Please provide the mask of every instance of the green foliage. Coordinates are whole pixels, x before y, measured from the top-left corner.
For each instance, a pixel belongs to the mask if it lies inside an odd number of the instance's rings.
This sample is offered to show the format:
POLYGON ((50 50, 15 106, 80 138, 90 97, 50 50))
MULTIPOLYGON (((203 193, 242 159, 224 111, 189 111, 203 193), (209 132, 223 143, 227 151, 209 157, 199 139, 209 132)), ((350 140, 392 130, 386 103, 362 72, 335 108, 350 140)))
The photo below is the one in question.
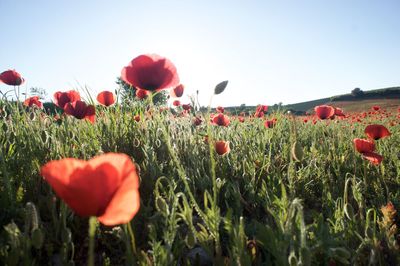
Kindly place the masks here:
MULTIPOLYGON (((196 128, 192 124, 193 114, 187 117, 174 118, 169 112, 159 112, 157 105, 150 107, 141 101, 109 108, 99 107, 95 124, 65 116, 57 123, 50 114, 44 116, 39 109, 17 109, 14 103, 0 102, 10 113, 1 115, 0 128, 0 265, 45 265, 51 262, 62 265, 78 265, 87 263, 88 219, 76 216, 64 203, 60 201, 40 175, 40 167, 51 160, 69 157, 87 159, 104 152, 122 152, 132 157, 140 170, 140 188, 141 208, 130 224, 108 228, 100 225, 90 232, 95 236, 95 265, 211 265, 326 265, 335 263, 339 265, 399 265, 399 233, 384 218, 380 208, 390 199, 398 211, 400 207, 400 161, 398 157, 399 135, 395 134, 376 143, 378 152, 384 155, 384 162, 379 167, 371 165, 355 152, 352 141, 356 137, 362 137, 365 125, 339 121, 319 122, 315 125, 302 123, 282 113, 271 113, 268 118, 277 118, 277 126, 266 130, 261 119, 248 120, 243 123, 233 119, 228 127, 212 126, 204 123, 196 128), (216 155, 212 143, 215 139, 230 141, 231 152, 223 156, 216 155), (138 114, 142 118, 138 123, 132 117, 138 114), (209 145, 203 141, 206 133, 209 137, 209 145), (386 200, 385 184, 388 190, 386 200)), ((400 128, 398 124, 389 129, 393 132, 399 132, 400 128)), ((388 126, 390 118, 378 122, 388 126)), ((209 121, 208 114, 203 114, 203 121, 209 121)), ((377 122, 366 119, 366 123, 377 122)))
MULTIPOLYGON (((123 104, 131 104, 135 101, 137 101, 136 94, 135 96, 136 90, 136 88, 130 85, 125 82, 119 77, 118 77, 116 82, 120 89, 119 93, 123 104)), ((154 104, 157 105, 166 105, 168 98, 168 93, 164 91, 159 91, 161 92, 154 93, 152 99, 154 104)))

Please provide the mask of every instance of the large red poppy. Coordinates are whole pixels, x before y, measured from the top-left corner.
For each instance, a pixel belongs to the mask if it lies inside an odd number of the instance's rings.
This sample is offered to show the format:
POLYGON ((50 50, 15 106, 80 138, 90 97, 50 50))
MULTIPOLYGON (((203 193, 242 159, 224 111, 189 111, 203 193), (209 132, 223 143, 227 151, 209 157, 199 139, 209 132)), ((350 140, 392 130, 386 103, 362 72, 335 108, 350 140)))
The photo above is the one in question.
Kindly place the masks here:
POLYGON ((54 104, 59 107, 63 109, 64 109, 65 105, 68 103, 76 101, 81 100, 81 98, 79 92, 74 90, 72 90, 65 92, 61 92, 59 91, 55 93, 54 94, 54 104))
POLYGON ((41 174, 54 190, 59 197, 77 214, 84 217, 93 216, 97 216, 99 221, 103 224, 108 226, 112 226, 129 222, 135 215, 138 211, 140 206, 139 183, 139 177, 135 165, 127 155, 115 153, 108 153, 93 158, 87 161, 70 158, 50 162, 41 167, 41 174))
POLYGON ((321 106, 316 106, 314 109, 317 116, 321 119, 326 119, 334 117, 335 113, 335 108, 331 106, 327 105, 319 105, 321 106))
POLYGON ((88 105, 84 102, 79 100, 78 101, 72 102, 67 103, 64 108, 64 112, 67 114, 71 115, 78 119, 86 119, 90 121, 92 123, 94 123, 95 119, 95 107, 92 105, 88 105))
POLYGON ((384 157, 374 152, 364 152, 363 154, 362 152, 362 157, 367 160, 371 162, 371 163, 375 165, 378 165, 382 162, 383 158, 384 157))
POLYGON ((176 88, 171 89, 170 94, 170 96, 174 98, 178 98, 182 96, 184 91, 184 85, 181 84, 175 87, 176 88))
POLYGON ((364 131, 369 138, 376 140, 386 137, 391 135, 390 131, 384 126, 382 125, 375 124, 371 125, 368 125, 365 129, 365 131, 364 131))
POLYGON ((155 54, 148 54, 146 55, 141 55, 133 59, 130 64, 122 69, 121 78, 127 83, 137 88, 152 91, 157 91, 177 86, 179 83, 179 77, 176 68, 172 62, 168 59, 155 54))
POLYGON ((113 92, 109 91, 101 91, 97 96, 97 101, 101 104, 105 106, 110 106, 114 104, 116 100, 116 97, 113 92))
POLYGON ((0 82, 2 82, 8 85, 13 86, 18 86, 25 82, 24 81, 24 80, 20 74, 14 70, 9 70, 2 72, 0 75, 0 82))
POLYGON ((221 126, 225 126, 225 127, 229 125, 230 124, 230 120, 228 116, 224 115, 223 113, 219 113, 219 114, 213 116, 212 119, 212 124, 221 126))
POLYGON ((358 152, 363 153, 370 152, 374 152, 375 150, 375 143, 371 140, 356 138, 353 141, 355 148, 358 152))
POLYGON ((43 108, 43 103, 39 100, 39 96, 33 96, 28 98, 23 102, 24 106, 31 107, 34 105, 35 105, 40 108, 43 108))
POLYGON ((226 154, 230 152, 230 148, 229 143, 228 141, 216 141, 215 144, 215 149, 217 153, 217 154, 222 155, 226 154))

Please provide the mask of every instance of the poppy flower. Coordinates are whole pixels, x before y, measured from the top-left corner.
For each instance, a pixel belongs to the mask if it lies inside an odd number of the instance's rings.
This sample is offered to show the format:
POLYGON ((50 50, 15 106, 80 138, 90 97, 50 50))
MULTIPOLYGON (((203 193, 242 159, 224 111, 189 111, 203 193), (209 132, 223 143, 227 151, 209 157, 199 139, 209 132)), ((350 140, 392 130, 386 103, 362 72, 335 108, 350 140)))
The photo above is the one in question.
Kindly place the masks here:
POLYGON ((374 106, 371 108, 375 111, 376 111, 380 110, 380 106, 374 106))
POLYGON ((90 121, 92 123, 94 123, 95 119, 95 107, 92 105, 88 105, 84 102, 79 100, 78 101, 72 102, 67 103, 64 108, 64 112, 67 114, 71 115, 78 119, 86 119, 90 121))
POLYGON ((43 108, 43 103, 39 100, 39 96, 33 96, 28 98, 23 102, 24 106, 31 107, 34 105, 35 105, 40 108, 43 108))
POLYGON ((97 96, 97 101, 101 104, 105 106, 110 106, 114 104, 116 100, 116 97, 113 92, 109 91, 101 91, 97 96))
POLYGON ((191 105, 189 104, 182 104, 182 108, 187 111, 189 111, 191 109, 191 105))
POLYGON ((356 138, 353 141, 355 148, 359 153, 362 153, 371 152, 375 151, 375 143, 371 140, 356 138))
POLYGON ((137 89, 135 93, 136 97, 141 100, 145 98, 149 95, 150 92, 142 89, 137 89))
POLYGON ((368 125, 365 129, 365 131, 364 131, 367 136, 372 139, 377 140, 391 135, 390 131, 384 126, 382 125, 375 124, 371 125, 368 125))
POLYGON ((224 115, 223 113, 219 113, 219 114, 213 116, 212 120, 212 124, 221 126, 225 126, 225 127, 229 125, 230 124, 230 120, 228 116, 224 115))
POLYGON ((179 100, 175 100, 175 102, 174 100, 172 104, 177 107, 181 105, 180 101, 179 100))
POLYGON ((224 113, 224 107, 220 106, 218 106, 217 108, 216 106, 216 111, 219 113, 224 113))
POLYGON ((41 174, 54 190, 57 195, 77 214, 84 217, 92 216, 96 216, 101 223, 107 226, 112 226, 129 222, 135 215, 138 211, 140 206, 139 183, 139 178, 136 167, 128 155, 116 153, 108 153, 93 158, 87 161, 70 158, 62 159, 49 162, 41 168, 41 174))
POLYGON ((261 112, 266 113, 268 110, 268 106, 266 105, 258 105, 256 108, 256 112, 261 112))
POLYGON ((243 123, 245 120, 246 119, 242 116, 239 116, 238 118, 239 122, 243 123))
POLYGON ((265 127, 268 128, 273 128, 275 126, 276 122, 276 120, 274 119, 270 120, 266 120, 264 124, 265 127))
POLYGON ((194 116, 193 123, 196 127, 197 126, 198 126, 203 122, 201 118, 196 116, 195 118, 194 116))
POLYGON ((316 113, 317 116, 321 119, 327 119, 333 117, 335 114, 335 108, 331 106, 327 105, 319 105, 321 106, 316 106, 314 109, 316 113))
POLYGON ((221 155, 221 156, 230 152, 230 149, 229 142, 221 141, 216 141, 215 144, 215 149, 217 153, 217 154, 221 155))
POLYGON ((337 107, 335 107, 335 111, 334 115, 337 116, 345 116, 342 109, 337 107))
POLYGON ((0 75, 0 82, 2 82, 8 85, 13 86, 17 86, 21 85, 25 81, 19 73, 14 70, 9 70, 2 72, 0 75))
POLYGON ((140 121, 140 115, 135 115, 134 118, 135 121, 138 122, 140 121))
POLYGON ((256 111, 254 115, 254 117, 260 118, 264 117, 264 112, 260 111, 256 111))
POLYGON ((76 101, 81 100, 81 98, 79 92, 74 90, 72 90, 65 92, 61 92, 59 91, 55 93, 54 94, 54 104, 59 107, 63 109, 67 103, 75 102, 76 101))
POLYGON ((168 59, 155 54, 147 54, 145 55, 141 55, 133 59, 130 64, 122 69, 121 78, 127 83, 137 88, 146 90, 151 91, 158 91, 169 88, 177 86, 179 83, 179 77, 176 68, 172 62, 168 59))
POLYGON ((184 86, 181 84, 177 86, 170 91, 170 96, 174 98, 178 98, 182 96, 184 91, 184 86))
POLYGON ((384 157, 374 152, 364 152, 363 154, 362 152, 362 157, 367 160, 371 162, 371 163, 375 165, 378 165, 382 162, 383 158, 384 157))

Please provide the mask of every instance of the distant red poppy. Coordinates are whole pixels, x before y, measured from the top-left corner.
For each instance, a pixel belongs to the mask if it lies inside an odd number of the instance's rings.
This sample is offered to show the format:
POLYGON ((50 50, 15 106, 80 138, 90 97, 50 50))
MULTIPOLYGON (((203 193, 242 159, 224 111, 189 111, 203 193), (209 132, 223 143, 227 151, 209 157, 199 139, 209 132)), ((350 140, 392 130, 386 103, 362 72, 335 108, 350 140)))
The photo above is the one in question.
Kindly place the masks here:
POLYGON ((67 103, 64 108, 64 112, 69 115, 71 115, 78 119, 86 119, 90 121, 92 123, 94 123, 95 119, 95 107, 92 105, 88 105, 84 102, 79 100, 78 101, 72 102, 67 103))
POLYGON ((266 113, 268 110, 268 106, 266 105, 258 105, 256 108, 256 112, 261 112, 266 113))
POLYGON ((122 69, 121 78, 127 83, 137 88, 138 88, 150 91, 157 91, 177 86, 179 83, 179 77, 176 68, 172 62, 168 59, 155 54, 148 54, 144 55, 141 55, 133 59, 130 64, 122 69))
POLYGON ((191 109, 191 105, 189 104, 182 104, 182 108, 187 111, 189 111, 191 109))
POLYGON ((2 82, 8 85, 13 86, 17 86, 21 85, 25 81, 19 73, 14 70, 9 70, 2 72, 0 75, 0 82, 2 82))
POLYGON ((321 106, 316 106, 314 109, 316 113, 317 116, 321 119, 327 119, 333 117, 335 114, 335 108, 331 106, 327 105, 319 105, 321 106))
POLYGON ((335 107, 335 111, 334 115, 337 116, 345 116, 345 114, 344 114, 342 109, 337 107, 335 107))
POLYGON ((198 126, 203 122, 201 118, 196 116, 193 120, 193 124, 196 126, 198 126))
POLYGON ((363 154, 362 152, 362 157, 367 160, 371 162, 371 163, 375 165, 378 165, 382 162, 383 158, 384 157, 374 152, 364 152, 363 154))
POLYGON ((39 100, 39 96, 33 96, 28 98, 24 101, 24 103, 23 104, 28 107, 33 107, 31 106, 35 105, 40 108, 43 108, 43 103, 39 100))
POLYGON ((380 106, 374 106, 371 108, 375 111, 376 111, 380 110, 380 106))
POLYGON ((264 112, 260 111, 256 111, 254 115, 254 117, 260 118, 264 117, 264 112))
POLYGON ((365 129, 365 131, 364 131, 369 138, 376 140, 386 137, 391 135, 390 131, 384 126, 382 125, 375 124, 371 125, 368 125, 365 129))
POLYGON ((219 113, 219 114, 214 115, 212 119, 212 124, 221 126, 225 126, 225 127, 229 125, 230 124, 230 120, 228 116, 224 115, 223 113, 219 113))
POLYGON ((272 128, 274 127, 276 123, 276 119, 271 119, 273 120, 266 120, 264 124, 265 127, 268 128, 272 128))
POLYGON ((139 179, 136 167, 128 155, 123 154, 113 153, 108 153, 93 158, 87 161, 70 158, 63 159, 49 162, 41 168, 41 174, 54 190, 59 197, 77 214, 84 217, 93 216, 97 216, 99 221, 104 225, 111 226, 127 223, 133 218, 140 208, 139 179))
POLYGON ((63 109, 64 109, 65 105, 68 103, 76 101, 81 100, 80 93, 74 90, 71 90, 66 92, 61 92, 59 91, 55 93, 54 94, 54 104, 59 107, 63 109))
POLYGON ((141 118, 140 119, 140 115, 135 115, 134 118, 135 121, 138 122, 139 122, 141 118))
POLYGON ((218 106, 217 108, 216 106, 216 111, 219 113, 224 113, 224 107, 220 106, 218 106))
POLYGON ((110 106, 114 104, 116 100, 116 97, 113 92, 109 91, 101 91, 97 96, 97 101, 101 104, 105 106, 110 106))
POLYGON ((245 120, 246 119, 242 116, 239 116, 238 118, 239 122, 243 123, 245 120))
POLYGON ((227 142, 225 141, 216 141, 215 144, 215 149, 217 153, 217 154, 221 155, 221 156, 226 154, 230 152, 230 148, 228 140, 227 142))
POLYGON ((171 89, 170 94, 170 96, 174 98, 178 98, 182 96, 184 91, 184 85, 181 84, 175 87, 176 88, 171 89))
POLYGON ((136 89, 136 93, 135 94, 137 98, 141 100, 147 97, 150 93, 151 92, 141 89, 136 89))
POLYGON ((177 107, 181 105, 180 101, 179 100, 175 100, 175 102, 174 100, 172 104, 177 107))
POLYGON ((355 138, 353 141, 355 148, 358 152, 363 153, 370 152, 374 152, 375 150, 375 143, 371 140, 355 138))

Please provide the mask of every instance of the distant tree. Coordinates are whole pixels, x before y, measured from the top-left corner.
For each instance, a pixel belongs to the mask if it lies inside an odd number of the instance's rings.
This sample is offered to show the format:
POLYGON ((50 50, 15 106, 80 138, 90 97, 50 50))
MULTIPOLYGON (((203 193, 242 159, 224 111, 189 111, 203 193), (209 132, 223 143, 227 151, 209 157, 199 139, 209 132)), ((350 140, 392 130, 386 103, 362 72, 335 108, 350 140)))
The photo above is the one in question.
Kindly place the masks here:
POLYGON ((351 95, 355 97, 359 97, 363 95, 364 93, 360 88, 356 88, 351 91, 351 95))
POLYGON ((35 87, 31 87, 29 92, 30 96, 37 96, 42 100, 44 100, 46 98, 47 94, 46 90, 42 88, 35 87))
MULTIPOLYGON (((119 77, 118 77, 116 82, 121 88, 120 95, 122 103, 128 104, 136 100, 136 88, 130 85, 125 82, 119 77)), ((166 105, 168 98, 167 92, 166 91, 162 91, 160 92, 155 94, 153 98, 153 103, 157 105, 166 105)))

